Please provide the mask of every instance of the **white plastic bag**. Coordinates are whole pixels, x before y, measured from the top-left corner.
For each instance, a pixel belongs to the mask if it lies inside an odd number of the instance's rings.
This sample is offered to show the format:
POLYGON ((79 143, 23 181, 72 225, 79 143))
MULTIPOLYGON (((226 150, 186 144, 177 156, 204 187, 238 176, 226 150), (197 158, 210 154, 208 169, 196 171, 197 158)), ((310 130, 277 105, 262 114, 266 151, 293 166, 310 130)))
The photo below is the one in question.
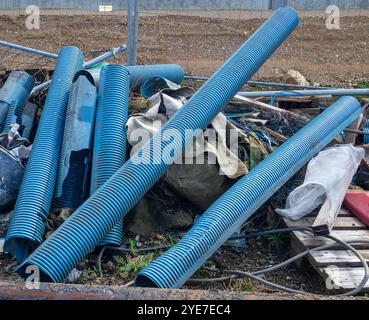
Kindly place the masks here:
POLYGON ((330 214, 333 215, 338 209, 342 202, 353 177, 356 172, 361 161, 365 156, 365 152, 363 148, 359 147, 355 147, 350 143, 345 145, 338 145, 328 148, 321 152, 309 162, 304 182, 301 186, 297 188, 288 196, 285 209, 277 209, 276 212, 282 216, 292 220, 298 220, 311 212, 324 202, 327 196, 329 201, 330 209, 330 214))

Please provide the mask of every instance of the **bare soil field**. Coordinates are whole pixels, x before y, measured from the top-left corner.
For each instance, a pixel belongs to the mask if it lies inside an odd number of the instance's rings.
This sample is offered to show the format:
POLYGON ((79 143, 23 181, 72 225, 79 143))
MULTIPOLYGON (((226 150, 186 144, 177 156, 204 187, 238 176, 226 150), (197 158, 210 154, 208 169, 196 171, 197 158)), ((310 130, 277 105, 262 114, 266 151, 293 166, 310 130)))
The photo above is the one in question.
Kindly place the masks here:
MULTIPOLYGON (((268 14, 260 12, 261 20, 255 12, 244 15, 233 13, 219 14, 220 18, 215 17, 214 13, 184 15, 167 13, 168 15, 147 13, 140 18, 138 52, 138 63, 177 63, 183 66, 187 74, 208 76, 212 74, 257 28, 268 14)), ((322 15, 302 14, 301 24, 298 28, 256 75, 253 79, 283 80, 287 70, 293 68, 303 73, 310 81, 326 85, 339 86, 352 86, 361 81, 366 81, 369 70, 368 60, 369 30, 369 14, 365 11, 361 11, 361 16, 346 15, 340 19, 340 30, 328 30, 325 25, 325 19, 322 15)), ((106 50, 127 42, 127 19, 125 15, 111 14, 107 15, 95 14, 70 14, 58 15, 54 14, 41 15, 40 30, 27 30, 25 24, 26 16, 11 14, 1 15, 0 26, 1 39, 56 53, 62 45, 75 45, 80 47, 88 57, 100 50, 106 50)), ((12 68, 8 59, 2 59, 2 68, 12 68)), ((125 54, 116 60, 124 63, 125 54)))

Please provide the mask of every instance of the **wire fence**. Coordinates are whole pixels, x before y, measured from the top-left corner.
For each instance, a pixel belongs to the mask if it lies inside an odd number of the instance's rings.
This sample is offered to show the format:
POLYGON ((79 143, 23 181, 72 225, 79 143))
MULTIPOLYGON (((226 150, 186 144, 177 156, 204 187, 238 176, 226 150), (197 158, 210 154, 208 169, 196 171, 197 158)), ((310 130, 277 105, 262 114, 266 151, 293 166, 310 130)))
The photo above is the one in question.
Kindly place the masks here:
MULTIPOLYGON (((209 76, 243 43, 272 12, 273 1, 241 1, 237 0, 221 1, 190 0, 186 1, 173 0, 169 1, 139 0, 139 11, 137 64, 177 63, 183 66, 187 74, 199 76, 209 76)), ((361 1, 359 7, 354 0, 350 10, 349 1, 345 1, 344 9, 337 11, 335 7, 325 8, 320 1, 296 1, 289 1, 300 7, 307 3, 306 10, 299 10, 301 25, 254 77, 254 80, 286 81, 288 70, 293 69, 301 72, 313 84, 351 86, 367 80, 369 51, 369 14, 368 1, 361 1)), ((128 41, 127 1, 79 1, 77 7, 69 4, 69 9, 60 1, 51 1, 53 5, 51 9, 40 8, 39 28, 31 29, 26 27, 31 15, 25 9, 26 1, 13 1, 12 10, 0 11, 1 18, 0 22, 1 40, 7 41, 55 53, 64 45, 76 45, 84 51, 87 60, 128 41), (90 10, 85 9, 88 4, 90 10)), ((47 78, 47 70, 52 70, 56 61, 0 48, 0 71, 4 76, 12 69, 36 69, 47 78)), ((127 64, 127 54, 121 54, 110 61, 127 64)), ((335 3, 341 5, 340 1, 323 1, 328 5, 335 3)))
MULTIPOLYGON (((66 9, 62 9, 45 10, 41 10, 39 18, 39 28, 27 28, 27 19, 29 17, 24 10, 1 11, 0 30, 1 40, 44 51, 57 54, 62 46, 69 45, 73 45, 78 47, 85 53, 85 62, 127 42, 127 13, 121 13, 117 14, 113 12, 109 13, 90 12, 66 9)), ((0 46, 0 78, 3 82, 9 72, 13 70, 26 70, 33 74, 37 84, 49 79, 51 73, 55 65, 55 59, 40 56, 0 46)), ((122 53, 108 60, 111 62, 125 64, 127 63, 126 54, 122 53)))

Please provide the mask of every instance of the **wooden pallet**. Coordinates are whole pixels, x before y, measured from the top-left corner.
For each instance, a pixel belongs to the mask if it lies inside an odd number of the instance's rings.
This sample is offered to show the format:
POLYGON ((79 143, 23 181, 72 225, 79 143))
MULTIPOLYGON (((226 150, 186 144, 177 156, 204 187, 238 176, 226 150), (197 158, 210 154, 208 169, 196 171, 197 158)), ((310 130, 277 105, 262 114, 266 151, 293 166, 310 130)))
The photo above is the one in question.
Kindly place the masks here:
MULTIPOLYGON (((340 291, 354 289, 361 281, 364 274, 364 270, 361 266, 360 261, 351 251, 344 250, 338 246, 328 250, 311 252, 304 261, 308 261, 318 273, 326 282, 328 288, 335 291, 340 291)), ((331 235, 335 236, 345 241, 365 240, 369 240, 369 227, 364 224, 350 213, 347 209, 342 208, 339 213, 334 225, 331 235)), ((318 237, 306 232, 293 232, 291 235, 291 249, 293 256, 303 251, 334 242, 322 237, 318 237)), ((298 221, 292 221, 287 219, 283 219, 285 223, 288 227, 304 226, 311 227, 317 214, 306 217, 298 221)), ((358 245, 353 245, 369 263, 369 244, 362 244, 358 245)), ((369 292, 369 280, 365 287, 364 292, 369 292)))

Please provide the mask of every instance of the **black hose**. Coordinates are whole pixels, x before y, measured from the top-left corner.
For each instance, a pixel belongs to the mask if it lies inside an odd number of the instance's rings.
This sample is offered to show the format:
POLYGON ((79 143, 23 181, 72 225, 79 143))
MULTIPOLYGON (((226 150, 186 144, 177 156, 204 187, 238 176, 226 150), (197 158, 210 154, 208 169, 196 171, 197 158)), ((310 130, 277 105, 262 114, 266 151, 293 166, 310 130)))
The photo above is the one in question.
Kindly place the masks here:
MULTIPOLYGON (((369 269, 365 260, 357 250, 349 244, 368 244, 369 242, 364 240, 360 241, 355 241, 345 242, 331 235, 323 236, 336 242, 334 243, 328 244, 305 251, 283 262, 272 267, 254 272, 246 272, 238 270, 226 270, 225 273, 231 273, 231 276, 225 276, 217 278, 205 279, 191 279, 186 282, 191 283, 209 283, 229 281, 229 280, 244 277, 248 277, 260 282, 275 289, 281 290, 289 293, 298 294, 313 295, 310 293, 285 287, 271 282, 259 277, 261 275, 272 272, 278 269, 283 268, 301 258, 314 251, 326 250, 334 246, 338 243, 352 252, 358 257, 364 269, 364 276, 361 282, 356 288, 345 293, 336 295, 337 296, 350 296, 355 295, 361 292, 369 278, 369 269)), ((302 231, 309 232, 314 234, 314 232, 311 228, 305 227, 293 227, 289 228, 285 228, 259 232, 256 232, 233 237, 229 240, 248 239, 276 234, 287 233, 295 231, 302 231)))

